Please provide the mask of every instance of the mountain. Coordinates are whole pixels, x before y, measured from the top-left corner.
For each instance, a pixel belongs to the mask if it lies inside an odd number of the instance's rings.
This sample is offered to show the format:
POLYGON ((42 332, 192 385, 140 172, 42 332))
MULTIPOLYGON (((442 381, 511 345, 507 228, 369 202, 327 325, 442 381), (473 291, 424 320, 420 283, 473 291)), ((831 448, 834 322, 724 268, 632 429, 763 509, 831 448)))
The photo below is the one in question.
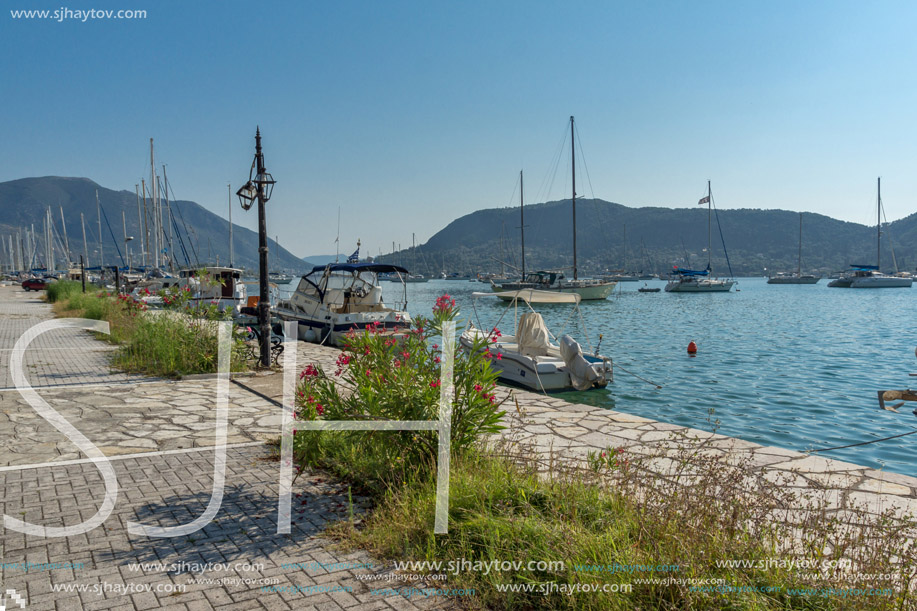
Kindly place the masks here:
MULTIPOLYGON (((703 269, 707 263, 707 208, 677 209, 658 207, 634 208, 597 199, 577 201, 578 267, 583 275, 613 269, 666 272, 674 265, 703 269), (626 264, 623 242, 626 225, 626 264)), ((481 209, 452 222, 411 253, 410 249, 382 256, 379 261, 409 264, 416 257, 418 272, 435 273, 441 270, 475 273, 501 270, 501 261, 518 266, 520 262, 519 208, 481 209)), ((761 275, 770 272, 796 270, 800 213, 782 210, 738 209, 717 211, 713 224, 712 268, 716 274, 727 275, 730 264, 735 275, 761 275), (728 263, 723 248, 720 233, 728 248, 728 263)), ((876 228, 803 212, 803 271, 825 274, 856 264, 876 264, 876 228)), ((526 269, 572 268, 572 216, 569 200, 525 206, 526 269)), ((912 270, 917 262, 917 213, 883 227, 882 268, 894 271, 892 248, 900 270, 912 270)))
POLYGON ((339 261, 346 261, 348 255, 311 255, 303 258, 303 260, 309 265, 317 266, 335 262, 336 258, 339 261))
MULTIPOLYGON (((65 231, 72 259, 77 263, 84 252, 81 217, 85 219, 87 266, 99 266, 99 217, 96 201, 96 192, 102 209, 101 229, 104 260, 105 265, 120 265, 127 260, 124 239, 124 222, 128 236, 135 236, 129 244, 133 265, 142 264, 141 236, 145 234, 140 225, 140 215, 136 193, 128 191, 115 191, 100 186, 88 178, 36 177, 0 183, 0 262, 7 266, 10 259, 9 237, 14 235, 17 241, 21 230, 24 244, 26 231, 34 228, 38 243, 34 265, 43 265, 45 257, 44 223, 49 206, 55 231, 55 258, 59 268, 64 258, 65 231), (66 223, 61 224, 61 209, 66 223)), ((169 235, 171 238, 177 266, 229 263, 228 221, 191 201, 170 201, 175 225, 169 231, 167 214, 163 214, 167 251, 169 235)), ((256 270, 258 266, 258 236, 254 231, 233 224, 234 266, 256 270)), ((310 266, 269 239, 269 264, 271 269, 283 269, 299 272, 310 266)), ((152 219, 152 207, 148 201, 146 217, 152 219)))

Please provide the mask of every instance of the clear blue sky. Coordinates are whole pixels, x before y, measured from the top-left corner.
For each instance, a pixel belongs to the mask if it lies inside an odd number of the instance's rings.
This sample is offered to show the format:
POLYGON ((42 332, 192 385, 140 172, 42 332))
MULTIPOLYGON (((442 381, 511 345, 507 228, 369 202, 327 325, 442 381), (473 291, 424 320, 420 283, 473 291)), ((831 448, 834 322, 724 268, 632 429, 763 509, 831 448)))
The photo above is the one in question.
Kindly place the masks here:
MULTIPOLYGON (((477 209, 511 205, 519 169, 526 170, 527 203, 568 197, 568 171, 561 165, 551 193, 540 191, 570 115, 575 115, 593 188, 581 181, 577 192, 632 206, 692 207, 712 178, 717 206, 807 210, 862 223, 874 223, 875 178, 883 176, 883 197, 889 221, 917 211, 917 4, 910 2, 428 2, 194 2, 81 0, 81 4, 9 0, 0 16, 1 98, 5 126, 0 154, 0 180, 43 175, 87 176, 110 188, 131 190, 148 171, 148 140, 153 137, 176 194, 226 216, 228 181, 235 189, 248 178, 256 123, 262 127, 268 168, 278 181, 268 212, 269 232, 297 255, 333 252, 337 210, 341 207, 341 250, 349 252, 360 237, 367 255, 410 244, 412 231, 421 243, 453 219, 477 209), (148 10, 146 20, 49 21, 13 19, 6 9, 61 8, 130 8, 148 10)), ((243 213, 234 200, 233 221, 255 228, 255 212, 243 213)))

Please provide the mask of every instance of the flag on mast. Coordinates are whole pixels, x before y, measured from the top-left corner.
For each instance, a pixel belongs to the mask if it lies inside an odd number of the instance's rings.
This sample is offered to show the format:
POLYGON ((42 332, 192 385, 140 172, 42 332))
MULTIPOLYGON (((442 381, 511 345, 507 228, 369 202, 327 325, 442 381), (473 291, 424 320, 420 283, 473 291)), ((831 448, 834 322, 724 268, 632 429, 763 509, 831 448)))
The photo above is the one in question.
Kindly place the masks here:
POLYGON ((702 198, 698 201, 698 205, 701 205, 706 204, 710 202, 710 198, 709 195, 702 198))
POLYGON ((358 240, 357 248, 347 259, 347 263, 358 263, 359 259, 360 241, 358 240))

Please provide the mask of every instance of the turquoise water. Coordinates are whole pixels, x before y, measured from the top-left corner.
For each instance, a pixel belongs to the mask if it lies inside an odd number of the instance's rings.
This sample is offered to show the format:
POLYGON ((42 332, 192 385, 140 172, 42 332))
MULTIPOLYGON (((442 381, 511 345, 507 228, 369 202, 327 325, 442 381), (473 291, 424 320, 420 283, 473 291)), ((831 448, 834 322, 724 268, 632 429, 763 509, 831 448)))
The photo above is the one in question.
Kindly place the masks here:
MULTIPOLYGON (((917 429, 917 418, 911 413, 917 403, 906 404, 898 414, 878 409, 876 391, 917 386, 908 373, 917 371, 917 334, 911 324, 917 306, 917 289, 828 289, 826 279, 813 286, 767 285, 765 279, 740 279, 735 292, 724 294, 637 293, 643 282, 619 283, 617 292, 605 302, 583 302, 580 307, 593 344, 602 333, 601 353, 612 357, 616 366, 614 383, 603 390, 559 394, 564 399, 705 430, 714 429, 708 411, 712 409, 720 433, 763 444, 803 451, 873 440, 917 429), (664 386, 660 390, 624 372, 621 367, 664 386), (697 357, 689 357, 685 349, 692 339, 698 345, 697 357)), ((913 459, 917 435, 869 445, 820 453, 828 457, 917 476, 917 460, 913 459)), ((428 315, 436 298, 446 292, 455 298, 464 319, 473 315, 471 292, 488 290, 487 286, 473 281, 434 281, 407 285, 409 312, 428 315)), ((493 326, 505 312, 500 328, 507 332, 513 328, 512 309, 494 299, 478 299, 477 314, 482 326, 493 326)), ((569 306, 538 306, 550 329, 556 333, 572 311, 569 306)), ((401 285, 383 282, 386 303, 401 299, 401 285)), ((589 345, 580 327, 567 330, 585 346, 589 345)), ((649 281, 649 286, 664 286, 664 281, 649 281)))

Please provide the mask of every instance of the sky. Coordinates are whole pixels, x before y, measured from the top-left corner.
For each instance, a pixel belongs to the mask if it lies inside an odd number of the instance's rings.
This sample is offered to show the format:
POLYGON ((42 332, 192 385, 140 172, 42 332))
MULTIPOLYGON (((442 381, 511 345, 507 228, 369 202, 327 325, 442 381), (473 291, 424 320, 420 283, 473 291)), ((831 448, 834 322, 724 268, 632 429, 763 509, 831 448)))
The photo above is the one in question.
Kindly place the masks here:
POLYGON ((360 238, 365 256, 424 241, 455 219, 479 209, 517 205, 519 170, 525 170, 525 203, 569 198, 569 138, 559 154, 572 114, 577 118, 577 193, 631 206, 695 207, 710 178, 718 208, 775 208, 810 211, 865 224, 875 223, 876 176, 882 176, 882 198, 889 221, 917 212, 917 36, 917 4, 910 2, 577 1, 418 1, 174 2, 166 0, 5 1, 0 21, 0 104, 5 126, 0 153, 0 181, 44 175, 86 176, 109 188, 130 190, 149 174, 149 139, 154 137, 157 165, 165 164, 176 197, 195 201, 232 221, 255 230, 258 218, 227 198, 249 178, 256 125, 261 127, 267 167, 278 183, 267 209, 268 232, 297 256, 333 253, 340 209, 340 252, 351 252, 360 238), (15 19, 10 10, 146 10, 144 19, 15 19))

